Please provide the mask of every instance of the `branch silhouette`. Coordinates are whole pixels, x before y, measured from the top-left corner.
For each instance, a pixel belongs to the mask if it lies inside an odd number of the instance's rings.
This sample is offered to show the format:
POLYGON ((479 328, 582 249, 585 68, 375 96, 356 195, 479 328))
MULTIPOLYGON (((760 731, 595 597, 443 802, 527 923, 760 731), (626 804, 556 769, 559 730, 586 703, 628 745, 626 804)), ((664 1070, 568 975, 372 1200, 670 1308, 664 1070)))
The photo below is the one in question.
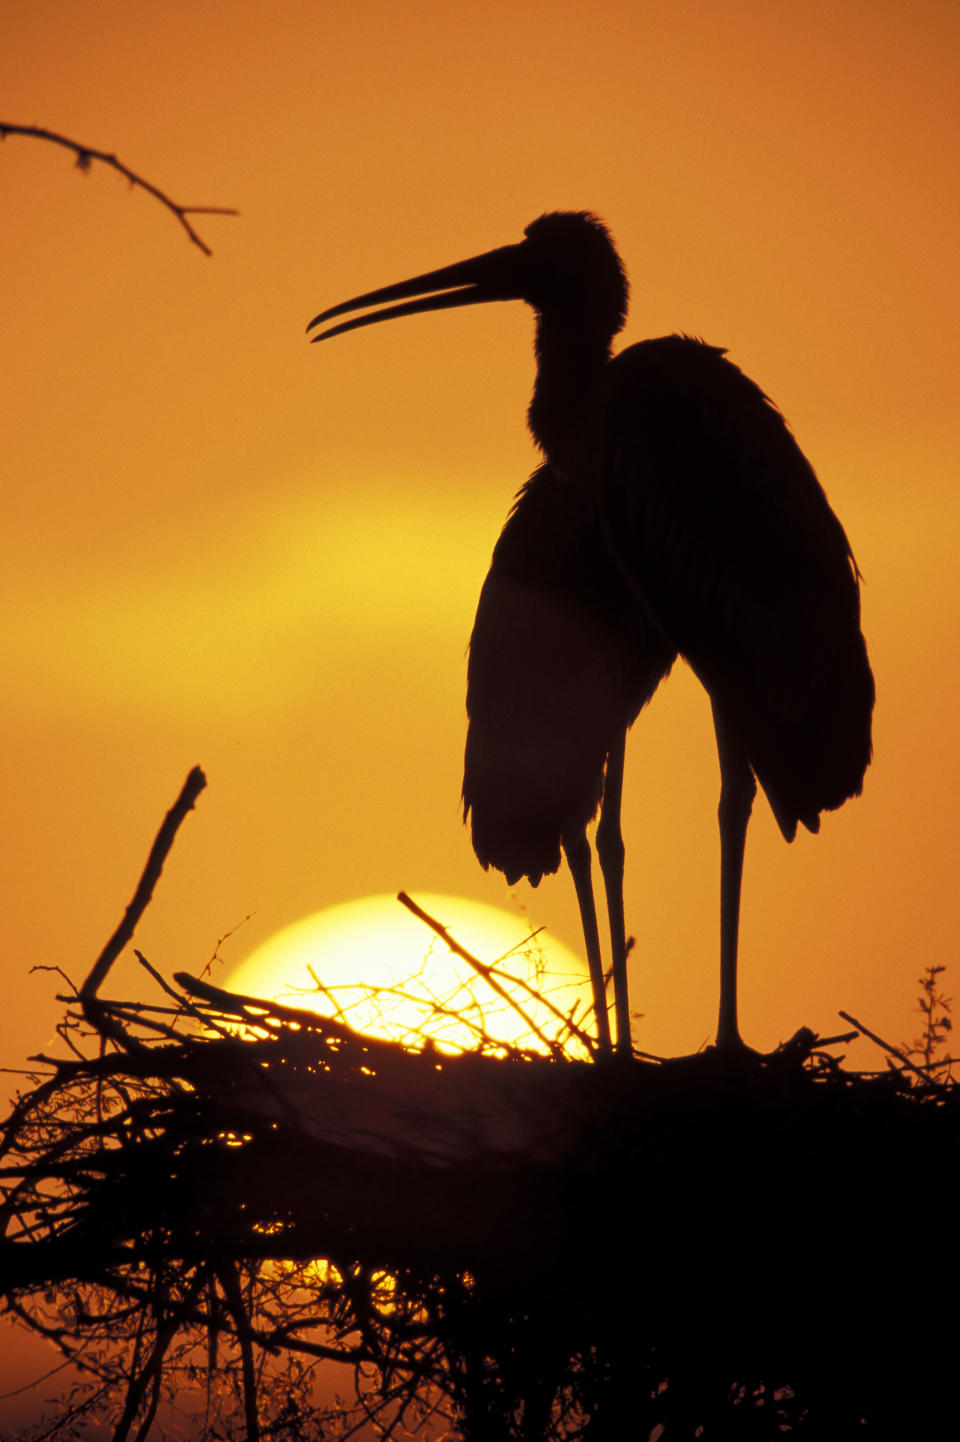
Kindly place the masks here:
POLYGON ((98 161, 116 171, 127 180, 132 187, 140 188, 152 196, 176 217, 191 241, 206 255, 210 256, 213 252, 190 223, 189 215, 214 215, 239 216, 239 211, 233 208, 195 205, 182 205, 176 202, 163 191, 120 161, 116 155, 96 149, 44 128, 0 121, 0 140, 4 140, 10 135, 21 135, 48 141, 74 152, 77 168, 88 173, 93 162, 98 161))
POLYGON ((123 919, 110 938, 80 989, 81 1000, 85 1003, 92 1001, 114 962, 131 939, 136 926, 151 899, 153 892, 182 821, 193 808, 197 798, 206 785, 206 778, 201 768, 195 765, 188 775, 177 800, 169 811, 155 839, 133 898, 127 908, 123 919))

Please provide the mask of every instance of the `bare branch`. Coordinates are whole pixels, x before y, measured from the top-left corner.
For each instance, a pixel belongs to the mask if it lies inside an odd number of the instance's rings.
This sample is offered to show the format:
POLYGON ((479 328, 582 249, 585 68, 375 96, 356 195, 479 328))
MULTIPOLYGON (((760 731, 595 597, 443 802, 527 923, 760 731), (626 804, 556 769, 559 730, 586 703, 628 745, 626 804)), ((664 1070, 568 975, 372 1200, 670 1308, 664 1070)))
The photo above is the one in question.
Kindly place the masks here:
POLYGON ((122 163, 116 155, 91 148, 57 133, 43 128, 0 121, 0 140, 6 139, 8 135, 22 135, 48 141, 66 148, 75 154, 77 168, 87 172, 95 160, 117 171, 131 186, 143 189, 174 215, 186 232, 190 240, 206 255, 212 255, 212 250, 201 238, 188 219, 192 215, 215 215, 238 216, 240 212, 233 208, 195 205, 181 205, 172 200, 167 194, 122 163))
POLYGON ((113 963, 130 940, 137 924, 148 904, 180 825, 206 784, 205 775, 199 767, 194 767, 188 775, 177 801, 168 813, 153 844, 135 893, 122 920, 100 955, 80 990, 80 996, 85 1005, 95 999, 98 990, 113 963))
POLYGON ((913 1064, 903 1051, 885 1041, 861 1022, 846 1011, 839 1009, 838 1014, 853 1026, 861 1033, 897 1060, 903 1068, 913 1073, 922 1080, 926 1081, 930 1079, 926 1070, 913 1064))

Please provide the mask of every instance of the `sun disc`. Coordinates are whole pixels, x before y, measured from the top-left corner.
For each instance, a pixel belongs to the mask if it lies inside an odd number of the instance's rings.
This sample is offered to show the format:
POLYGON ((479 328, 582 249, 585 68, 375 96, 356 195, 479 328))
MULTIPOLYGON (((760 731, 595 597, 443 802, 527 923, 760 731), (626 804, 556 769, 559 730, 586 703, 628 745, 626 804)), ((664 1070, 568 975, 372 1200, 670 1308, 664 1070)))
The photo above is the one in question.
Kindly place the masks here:
POLYGON ((579 1054, 562 1018, 573 1017, 577 1025, 592 1033, 589 984, 583 961, 544 931, 533 936, 526 918, 481 903, 445 895, 417 893, 416 903, 445 927, 453 939, 486 966, 496 965, 497 979, 514 1000, 512 1005, 391 894, 372 896, 335 906, 292 924, 262 944, 226 978, 229 989, 330 1015, 340 1014, 355 1031, 421 1046, 427 1038, 440 1049, 457 1051, 495 1042, 544 1052, 561 1037, 567 1050, 579 1054), (512 984, 502 979, 505 972, 517 979, 512 984))

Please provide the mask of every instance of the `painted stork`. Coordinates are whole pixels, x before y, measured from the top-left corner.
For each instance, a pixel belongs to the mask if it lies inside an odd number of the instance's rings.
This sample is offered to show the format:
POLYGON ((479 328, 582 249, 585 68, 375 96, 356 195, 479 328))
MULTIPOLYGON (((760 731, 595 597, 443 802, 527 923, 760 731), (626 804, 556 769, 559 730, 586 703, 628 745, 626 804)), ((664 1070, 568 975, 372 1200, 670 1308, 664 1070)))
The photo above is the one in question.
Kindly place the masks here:
MULTIPOLYGON (((786 841, 792 840, 800 823, 815 833, 822 813, 860 793, 870 755, 874 683, 860 626, 859 574, 845 532, 780 413, 762 391, 716 348, 681 334, 640 342, 611 357, 611 342, 626 320, 627 278, 605 226, 587 213, 549 213, 529 224, 522 241, 362 295, 320 313, 307 329, 325 326, 314 341, 401 315, 495 301, 523 300, 535 311, 537 376, 527 418, 557 486, 570 486, 579 498, 585 526, 595 526, 629 612, 643 615, 640 698, 659 664, 650 695, 676 651, 687 661, 710 695, 720 762, 721 917, 718 1049, 743 1050, 737 1019, 737 945, 745 835, 759 780, 786 841), (328 322, 357 309, 367 312, 329 327, 328 322)), ((549 730, 581 723, 582 706, 561 717, 544 715, 544 753, 551 756, 559 740, 549 730)), ((585 576, 569 580, 571 604, 577 606, 585 576)), ((618 1028, 618 1051, 630 1044, 618 1028)))

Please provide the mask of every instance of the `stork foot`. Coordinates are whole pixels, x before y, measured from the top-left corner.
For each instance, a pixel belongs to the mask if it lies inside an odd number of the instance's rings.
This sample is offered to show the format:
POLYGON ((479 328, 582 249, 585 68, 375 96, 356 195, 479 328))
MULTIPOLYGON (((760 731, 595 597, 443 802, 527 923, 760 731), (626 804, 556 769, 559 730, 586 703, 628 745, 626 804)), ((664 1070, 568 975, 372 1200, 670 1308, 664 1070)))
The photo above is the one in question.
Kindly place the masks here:
POLYGON ((697 1053, 663 1059, 668 1064, 694 1064, 729 1075, 746 1074, 764 1069, 787 1071, 801 1068, 821 1040, 811 1028, 805 1026, 800 1028, 788 1039, 766 1054, 748 1046, 739 1035, 708 1045, 697 1053))

